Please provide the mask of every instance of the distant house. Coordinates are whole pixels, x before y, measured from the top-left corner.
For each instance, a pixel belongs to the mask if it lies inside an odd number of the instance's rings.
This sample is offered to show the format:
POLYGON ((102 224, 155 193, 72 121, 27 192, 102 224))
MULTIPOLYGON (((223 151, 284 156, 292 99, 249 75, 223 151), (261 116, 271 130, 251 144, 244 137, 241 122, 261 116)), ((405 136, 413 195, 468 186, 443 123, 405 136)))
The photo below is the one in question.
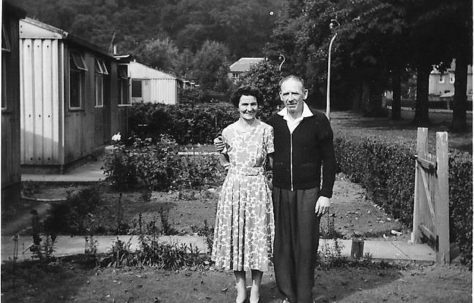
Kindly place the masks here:
POLYGON ((128 58, 116 58, 98 47, 65 31, 32 19, 27 18, 20 21, 20 65, 21 87, 21 162, 23 171, 40 168, 56 172, 61 172, 75 162, 93 154, 101 152, 104 146, 109 143, 113 134, 118 132, 127 133, 127 119, 130 102, 130 95, 128 73, 128 58))
MULTIPOLYGON (((430 74, 429 79, 429 91, 430 99, 448 98, 452 98, 454 94, 455 72, 456 65, 454 59, 450 66, 445 72, 441 72, 434 67, 430 74)), ((468 67, 467 84, 467 88, 466 95, 467 93, 468 100, 472 101, 472 66, 470 64, 468 67)))
POLYGON ((141 103, 146 102, 155 103, 170 104, 174 105, 179 103, 179 91, 183 85, 182 80, 174 76, 152 68, 140 63, 134 61, 129 63, 129 67, 128 70, 132 85, 131 95, 133 103, 141 103))
POLYGON ((2 187, 1 200, 2 205, 6 205, 20 202, 21 181, 20 158, 20 80, 19 67, 20 63, 19 54, 19 19, 26 17, 26 12, 19 8, 3 0, 2 19, 2 40, 1 44, 2 48, 2 74, 1 78, 2 82, 1 111, 2 134, 1 169, 1 185, 2 187))
POLYGON ((230 72, 228 74, 229 78, 233 81, 235 82, 239 80, 244 73, 248 72, 251 68, 253 66, 264 60, 265 60, 265 58, 253 57, 245 57, 241 58, 232 64, 229 68, 230 72))

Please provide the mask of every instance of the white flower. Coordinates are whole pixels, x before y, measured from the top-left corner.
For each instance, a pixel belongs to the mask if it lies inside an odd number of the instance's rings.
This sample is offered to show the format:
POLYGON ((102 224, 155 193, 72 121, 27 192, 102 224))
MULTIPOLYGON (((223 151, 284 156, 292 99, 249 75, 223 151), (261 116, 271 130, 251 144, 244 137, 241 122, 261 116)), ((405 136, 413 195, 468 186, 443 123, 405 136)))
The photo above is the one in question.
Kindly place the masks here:
POLYGON ((113 141, 117 142, 121 140, 121 135, 119 131, 118 133, 112 136, 112 141, 113 141))

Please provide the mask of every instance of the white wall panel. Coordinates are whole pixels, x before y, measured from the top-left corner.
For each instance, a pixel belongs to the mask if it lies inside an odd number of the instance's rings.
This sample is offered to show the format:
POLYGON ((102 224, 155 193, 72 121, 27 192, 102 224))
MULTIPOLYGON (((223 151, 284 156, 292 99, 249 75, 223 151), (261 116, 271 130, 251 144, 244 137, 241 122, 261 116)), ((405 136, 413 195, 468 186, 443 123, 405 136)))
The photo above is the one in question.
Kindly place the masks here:
POLYGON ((22 153, 22 164, 42 165, 49 164, 59 164, 59 122, 59 95, 58 82, 59 72, 58 41, 49 39, 23 39, 19 41, 22 50, 21 61, 21 99, 22 115, 21 119, 22 153))

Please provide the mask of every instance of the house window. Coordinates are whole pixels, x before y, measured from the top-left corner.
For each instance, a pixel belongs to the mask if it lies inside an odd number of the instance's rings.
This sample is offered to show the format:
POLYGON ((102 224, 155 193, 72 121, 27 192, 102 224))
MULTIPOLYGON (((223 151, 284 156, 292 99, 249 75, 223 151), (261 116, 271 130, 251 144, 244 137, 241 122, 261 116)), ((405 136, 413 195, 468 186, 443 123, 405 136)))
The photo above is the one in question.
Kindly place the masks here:
POLYGON ((454 74, 450 74, 450 82, 451 84, 455 83, 455 75, 454 74))
POLYGON ((139 98, 143 97, 142 96, 142 81, 140 80, 132 80, 132 97, 139 98))
POLYGON ((2 84, 1 91, 2 89, 1 100, 1 107, 2 111, 7 109, 7 92, 6 94, 7 88, 7 73, 8 75, 7 68, 7 61, 10 56, 11 55, 7 52, 2 51, 2 75, 1 80, 2 84))
POLYGON ((96 87, 95 94, 95 106, 98 107, 103 107, 104 97, 104 77, 108 75, 109 74, 107 68, 105 64, 102 60, 96 58, 95 63, 95 89, 96 87))
POLYGON ((125 65, 119 65, 118 70, 118 78, 119 98, 119 105, 129 105, 130 103, 129 90, 129 84, 127 72, 127 66, 125 65))
POLYGON ((9 59, 11 50, 11 46, 9 37, 7 29, 5 28, 5 24, 2 24, 2 71, 1 80, 2 84, 1 91, 2 89, 1 102, 1 107, 2 111, 7 109, 7 74, 8 76, 7 67, 7 63, 9 59))
POLYGON ((85 72, 87 71, 87 67, 84 58, 82 54, 74 52, 70 52, 70 100, 69 109, 78 109, 82 108, 85 88, 85 72))
POLYGON ((440 74, 439 83, 445 83, 445 79, 443 74, 440 74))
POLYGON ((11 51, 11 46, 9 37, 7 29, 5 28, 5 24, 2 24, 2 54, 4 51, 9 52, 11 51))

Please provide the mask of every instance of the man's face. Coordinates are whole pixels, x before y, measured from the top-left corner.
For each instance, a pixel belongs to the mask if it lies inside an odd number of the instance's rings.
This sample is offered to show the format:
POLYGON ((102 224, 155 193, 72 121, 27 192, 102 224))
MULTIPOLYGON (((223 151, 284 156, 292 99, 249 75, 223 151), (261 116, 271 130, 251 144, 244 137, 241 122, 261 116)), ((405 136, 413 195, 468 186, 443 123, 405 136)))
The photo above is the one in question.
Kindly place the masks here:
POLYGON ((299 114, 303 112, 303 101, 307 98, 308 92, 305 88, 304 90, 302 83, 294 79, 291 78, 282 83, 280 93, 280 98, 284 104, 287 109, 289 114, 299 114))

